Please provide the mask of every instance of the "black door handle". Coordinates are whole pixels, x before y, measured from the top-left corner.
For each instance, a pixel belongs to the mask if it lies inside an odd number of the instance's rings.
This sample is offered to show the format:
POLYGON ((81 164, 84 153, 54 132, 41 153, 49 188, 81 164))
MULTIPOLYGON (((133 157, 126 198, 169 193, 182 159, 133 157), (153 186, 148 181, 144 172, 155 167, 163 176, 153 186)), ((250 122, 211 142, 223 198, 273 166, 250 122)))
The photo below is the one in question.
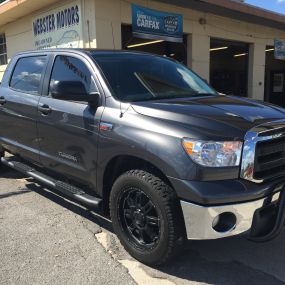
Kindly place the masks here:
POLYGON ((44 104, 44 105, 38 107, 38 109, 42 114, 46 115, 50 114, 52 110, 48 105, 44 104))
POLYGON ((4 96, 1 96, 0 99, 0 105, 2 105, 6 104, 6 100, 4 96))

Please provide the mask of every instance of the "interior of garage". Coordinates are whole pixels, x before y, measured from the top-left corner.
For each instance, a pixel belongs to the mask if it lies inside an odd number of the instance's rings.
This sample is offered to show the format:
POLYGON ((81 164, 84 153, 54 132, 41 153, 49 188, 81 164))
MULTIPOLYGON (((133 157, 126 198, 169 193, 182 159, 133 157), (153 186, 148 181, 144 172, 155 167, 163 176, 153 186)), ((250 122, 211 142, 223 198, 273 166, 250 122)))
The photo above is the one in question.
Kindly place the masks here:
POLYGON ((134 37, 132 31, 132 25, 122 25, 121 29, 122 35, 122 45, 123 49, 134 50, 156 54, 169 57, 174 59, 184 64, 188 63, 187 62, 187 38, 185 35, 183 38, 183 42, 181 43, 177 42, 173 42, 156 39, 146 39, 142 38, 134 37))
POLYGON ((266 54, 265 77, 265 101, 278 105, 285 107, 285 88, 284 84, 285 74, 285 64, 284 60, 276 59, 274 55, 274 46, 266 46, 266 54))
POLYGON ((226 41, 221 39, 217 39, 211 38, 210 47, 210 84, 219 92, 225 94, 246 97, 248 93, 247 91, 248 69, 248 61, 249 45, 245 43, 232 41, 226 41))

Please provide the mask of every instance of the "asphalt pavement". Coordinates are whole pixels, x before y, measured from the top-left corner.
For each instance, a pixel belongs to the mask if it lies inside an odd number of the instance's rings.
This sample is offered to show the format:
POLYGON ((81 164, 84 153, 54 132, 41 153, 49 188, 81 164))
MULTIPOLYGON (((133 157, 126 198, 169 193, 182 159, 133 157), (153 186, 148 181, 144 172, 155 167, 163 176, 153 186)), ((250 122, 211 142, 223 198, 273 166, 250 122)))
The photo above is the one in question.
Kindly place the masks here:
POLYGON ((111 222, 100 214, 62 196, 38 184, 32 179, 27 178, 16 172, 8 170, 0 173, 0 284, 137 284, 141 285, 154 284, 164 285, 179 284, 269 284, 285 284, 285 231, 276 239, 268 243, 257 244, 240 237, 211 241, 192 241, 187 243, 183 252, 169 265, 154 269, 143 265, 133 259, 126 253, 113 233, 111 222))

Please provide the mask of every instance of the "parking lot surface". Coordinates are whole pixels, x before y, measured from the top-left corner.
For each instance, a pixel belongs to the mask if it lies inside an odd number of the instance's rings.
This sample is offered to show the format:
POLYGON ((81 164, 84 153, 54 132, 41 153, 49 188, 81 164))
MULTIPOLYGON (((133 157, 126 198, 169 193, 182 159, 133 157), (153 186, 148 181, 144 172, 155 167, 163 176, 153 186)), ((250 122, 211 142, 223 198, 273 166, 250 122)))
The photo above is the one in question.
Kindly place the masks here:
POLYGON ((187 242, 184 252, 169 265, 154 269, 143 265, 133 259, 126 253, 113 233, 111 224, 109 220, 101 216, 99 212, 95 212, 63 197, 37 183, 32 179, 27 178, 13 171, 0 172, 0 284, 137 284, 246 284, 285 284, 285 231, 276 239, 268 243, 257 244, 240 237, 213 241, 195 241, 187 242))

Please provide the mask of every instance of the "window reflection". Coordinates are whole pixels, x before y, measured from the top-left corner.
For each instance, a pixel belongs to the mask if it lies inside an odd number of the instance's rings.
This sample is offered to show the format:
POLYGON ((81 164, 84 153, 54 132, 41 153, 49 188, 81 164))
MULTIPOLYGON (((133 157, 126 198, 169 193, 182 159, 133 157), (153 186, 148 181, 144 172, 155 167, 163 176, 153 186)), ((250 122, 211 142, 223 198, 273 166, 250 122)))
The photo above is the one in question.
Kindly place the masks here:
POLYGON ((200 78, 181 64, 169 59, 152 55, 124 52, 126 53, 101 53, 97 52, 92 55, 102 70, 113 92, 114 96, 123 101, 137 101, 168 98, 190 97, 198 95, 202 95, 217 94, 216 91, 209 86, 200 78))
POLYGON ((46 56, 40 56, 38 57, 28 57, 20 58, 17 63, 11 79, 10 86, 15 89, 21 91, 25 92, 38 94, 39 92, 40 82, 42 74, 46 61, 46 56))
POLYGON ((97 89, 93 78, 89 70, 85 64, 80 59, 73 57, 65 56, 61 55, 56 57, 52 72, 50 82, 49 93, 51 96, 51 92, 57 83, 62 82, 66 82, 66 83, 70 82, 70 86, 74 86, 76 82, 83 83, 85 90, 85 95, 91 92, 97 91, 97 89))

